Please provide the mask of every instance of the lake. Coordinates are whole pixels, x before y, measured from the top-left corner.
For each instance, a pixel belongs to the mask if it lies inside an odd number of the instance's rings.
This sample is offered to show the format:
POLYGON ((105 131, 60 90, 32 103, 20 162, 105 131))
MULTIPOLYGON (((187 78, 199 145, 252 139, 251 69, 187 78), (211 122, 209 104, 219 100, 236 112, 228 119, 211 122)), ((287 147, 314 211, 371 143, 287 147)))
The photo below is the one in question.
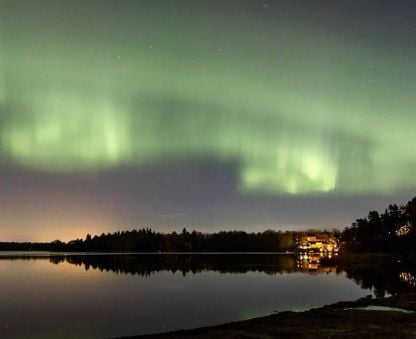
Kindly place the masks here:
POLYGON ((290 310, 299 311, 321 306, 343 300, 353 300, 373 293, 373 284, 364 284, 358 272, 352 279, 347 273, 329 260, 315 260, 287 254, 82 254, 17 253, 2 252, 0 258, 0 338, 105 338, 192 328, 268 315, 274 312, 290 310))

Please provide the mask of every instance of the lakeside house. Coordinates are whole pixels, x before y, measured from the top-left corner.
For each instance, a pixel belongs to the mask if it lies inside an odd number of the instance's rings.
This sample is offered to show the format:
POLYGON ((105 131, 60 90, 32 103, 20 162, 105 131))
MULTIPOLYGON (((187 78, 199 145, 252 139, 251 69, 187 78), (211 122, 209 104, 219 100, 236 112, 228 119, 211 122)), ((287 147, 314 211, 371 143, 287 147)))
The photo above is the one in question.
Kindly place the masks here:
POLYGON ((330 259, 338 254, 339 246, 339 242, 335 235, 335 234, 327 232, 300 232, 296 238, 296 246, 298 254, 298 258, 297 263, 298 269, 309 271, 316 271, 314 272, 324 271, 328 273, 335 269, 335 267, 322 267, 322 259, 330 259))
POLYGON ((297 245, 297 251, 302 252, 309 252, 320 253, 331 256, 337 254, 339 250, 339 242, 333 233, 325 232, 302 232, 298 234, 296 241, 297 245))

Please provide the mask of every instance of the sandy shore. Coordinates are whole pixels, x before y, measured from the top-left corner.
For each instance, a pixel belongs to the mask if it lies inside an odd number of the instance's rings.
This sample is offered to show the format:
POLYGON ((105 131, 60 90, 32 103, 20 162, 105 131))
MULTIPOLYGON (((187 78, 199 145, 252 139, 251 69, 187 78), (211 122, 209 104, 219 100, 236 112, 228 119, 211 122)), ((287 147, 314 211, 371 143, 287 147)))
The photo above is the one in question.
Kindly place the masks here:
POLYGON ((416 338, 416 292, 380 299, 363 298, 353 302, 342 302, 303 312, 283 312, 269 316, 250 320, 230 323, 216 326, 159 334, 130 337, 128 338, 197 338, 201 339, 212 338, 416 338), (369 306, 374 310, 368 310, 369 306))

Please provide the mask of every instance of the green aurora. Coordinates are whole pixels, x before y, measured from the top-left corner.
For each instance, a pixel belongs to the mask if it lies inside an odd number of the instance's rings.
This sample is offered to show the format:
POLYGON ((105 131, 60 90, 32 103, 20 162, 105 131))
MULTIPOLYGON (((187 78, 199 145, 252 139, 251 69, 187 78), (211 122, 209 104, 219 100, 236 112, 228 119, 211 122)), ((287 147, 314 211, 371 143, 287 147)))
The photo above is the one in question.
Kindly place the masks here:
MULTIPOLYGON (((109 9, 111 2, 97 10, 97 4, 71 1, 71 6, 62 1, 37 1, 20 8, 17 2, 0 0, 1 53, 0 58, 0 150, 3 162, 38 171, 89 174, 119 167, 141 168, 163 166, 168 162, 195 161, 202 158, 238 164, 238 186, 241 193, 298 194, 336 192, 349 194, 364 193, 391 193, 415 186, 414 171, 416 167, 415 137, 416 77, 415 50, 397 42, 394 47, 377 38, 377 30, 370 28, 345 31, 340 24, 328 29, 329 23, 312 11, 297 15, 286 2, 282 2, 283 16, 270 16, 267 6, 257 1, 256 16, 240 11, 235 14, 227 7, 218 13, 204 1, 178 1, 175 6, 149 1, 136 4, 133 12, 128 1, 122 14, 109 9)), ((401 34, 398 28, 389 35, 401 34)))

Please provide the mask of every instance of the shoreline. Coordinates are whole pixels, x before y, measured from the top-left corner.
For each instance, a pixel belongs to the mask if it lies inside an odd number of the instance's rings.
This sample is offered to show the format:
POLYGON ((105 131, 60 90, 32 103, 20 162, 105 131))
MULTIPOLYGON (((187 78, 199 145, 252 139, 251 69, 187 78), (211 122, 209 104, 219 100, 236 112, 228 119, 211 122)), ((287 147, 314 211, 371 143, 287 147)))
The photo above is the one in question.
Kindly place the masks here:
POLYGON ((119 337, 119 339, 131 339, 138 338, 145 339, 172 338, 176 339, 183 338, 197 338, 201 339, 218 338, 335 338, 416 338, 416 291, 410 293, 384 298, 362 298, 355 301, 343 301, 302 312, 285 311, 263 317, 217 325, 186 330, 182 330, 164 333, 119 337), (369 306, 376 306, 371 310, 364 309, 369 306))

